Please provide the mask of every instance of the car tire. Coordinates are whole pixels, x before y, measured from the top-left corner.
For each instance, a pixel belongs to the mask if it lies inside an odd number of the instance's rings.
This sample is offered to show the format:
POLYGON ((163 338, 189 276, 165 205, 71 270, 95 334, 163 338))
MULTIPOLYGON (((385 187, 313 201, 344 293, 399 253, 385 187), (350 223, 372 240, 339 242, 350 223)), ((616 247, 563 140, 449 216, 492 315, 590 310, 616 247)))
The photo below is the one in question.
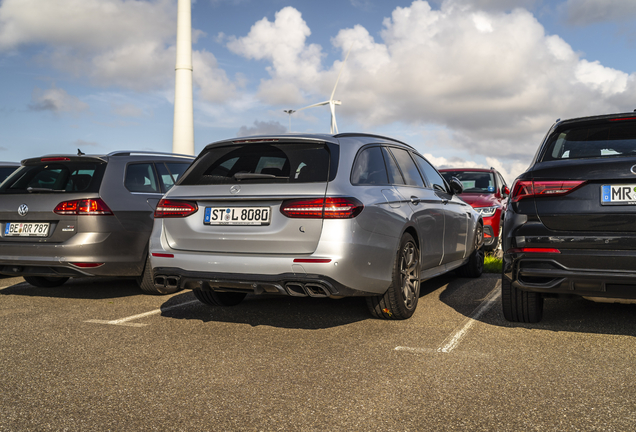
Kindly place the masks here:
POLYGON ((392 275, 392 281, 390 286, 383 296, 366 297, 368 309, 375 318, 399 320, 411 318, 417 306, 420 292, 420 283, 419 276, 420 272, 419 249, 412 236, 407 233, 402 237, 399 248, 397 252, 392 275))
POLYGON ((141 290, 146 294, 155 295, 162 295, 171 294, 176 292, 181 289, 178 287, 171 288, 165 287, 159 287, 155 286, 149 257, 148 255, 146 261, 142 275, 136 279, 136 281, 141 290))
MULTIPOLYGON (((480 232, 476 233, 475 238, 475 245, 476 249, 472 252, 467 263, 460 267, 456 271, 461 277, 465 277, 476 278, 481 276, 483 272, 484 264, 484 258, 485 256, 484 247, 477 247, 481 242, 480 236, 483 235, 483 231, 480 232)), ((484 230, 482 226, 478 225, 478 230, 480 226, 482 230, 484 230)))
POLYGON ((36 287, 43 288, 50 288, 60 286, 64 284, 70 278, 66 277, 54 277, 32 276, 23 276, 24 280, 30 284, 36 287))
POLYGON ((501 291, 502 295, 502 308, 505 319, 511 322, 534 323, 541 321, 543 312, 543 298, 540 293, 529 292, 513 287, 511 281, 506 277, 502 275, 501 291))
POLYGON ((212 306, 234 306, 239 304, 246 297, 246 293, 224 292, 206 291, 199 289, 193 289, 193 292, 196 298, 203 303, 212 306))

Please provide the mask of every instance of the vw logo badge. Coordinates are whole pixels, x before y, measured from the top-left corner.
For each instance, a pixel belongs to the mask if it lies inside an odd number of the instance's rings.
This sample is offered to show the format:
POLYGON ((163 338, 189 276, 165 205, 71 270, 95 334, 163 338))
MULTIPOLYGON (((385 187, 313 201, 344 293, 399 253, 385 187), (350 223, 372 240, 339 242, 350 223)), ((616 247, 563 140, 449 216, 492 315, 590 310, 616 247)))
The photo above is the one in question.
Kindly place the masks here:
POLYGON ((241 189, 239 185, 234 185, 230 187, 230 193, 234 194, 238 194, 239 193, 241 189))
POLYGON ((25 204, 23 204, 19 206, 18 210, 18 214, 21 216, 26 216, 26 215, 28 212, 28 206, 25 204))
POLYGON ((631 174, 635 174, 636 176, 636 165, 632 166, 630 170, 633 173, 631 174))

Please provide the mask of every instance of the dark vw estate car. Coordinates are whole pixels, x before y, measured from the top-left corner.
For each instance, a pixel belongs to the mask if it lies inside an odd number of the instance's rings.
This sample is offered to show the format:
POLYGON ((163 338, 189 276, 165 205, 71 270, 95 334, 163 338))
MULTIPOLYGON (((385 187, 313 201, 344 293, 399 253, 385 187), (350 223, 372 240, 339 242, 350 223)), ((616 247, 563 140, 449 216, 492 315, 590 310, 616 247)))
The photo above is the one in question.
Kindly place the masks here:
POLYGON ((148 239, 152 228, 154 207, 191 163, 193 157, 158 153, 115 152, 107 155, 52 155, 24 160, 21 167, 0 185, 0 274, 21 276, 34 286, 49 287, 61 285, 70 277, 103 276, 136 277, 143 291, 150 293, 164 293, 152 283, 147 257, 148 239))
POLYGON ((548 132, 528 170, 517 178, 514 184, 504 222, 504 263, 502 283, 503 314, 509 321, 538 322, 542 317, 544 297, 565 297, 576 295, 595 300, 636 299, 636 247, 636 113, 627 113, 557 121, 548 132))
POLYGON ((484 249, 490 251, 497 249, 500 245, 502 222, 510 191, 500 173, 494 168, 487 169, 473 168, 447 168, 439 171, 448 182, 454 176, 463 184, 463 191, 459 197, 469 204, 482 215, 484 223, 484 249))
POLYGON ((455 195, 461 191, 461 184, 455 180, 450 188, 436 169, 410 146, 389 138, 361 134, 291 135, 238 138, 208 145, 157 207, 150 248, 154 279, 158 289, 192 288, 197 298, 206 304, 227 306, 239 303, 247 293, 319 297, 366 296, 370 312, 379 318, 402 319, 412 316, 418 302, 421 281, 458 268, 466 276, 480 276, 483 267, 482 222, 480 215, 455 195))

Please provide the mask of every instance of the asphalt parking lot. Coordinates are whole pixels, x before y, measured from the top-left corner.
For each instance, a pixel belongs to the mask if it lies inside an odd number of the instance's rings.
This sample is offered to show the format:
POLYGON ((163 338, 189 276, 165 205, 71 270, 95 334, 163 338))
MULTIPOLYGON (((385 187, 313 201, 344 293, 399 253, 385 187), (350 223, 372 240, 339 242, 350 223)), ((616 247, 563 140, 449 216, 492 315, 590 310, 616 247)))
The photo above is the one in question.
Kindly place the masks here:
POLYGON ((220 309, 203 305, 188 291, 164 297, 142 295, 134 282, 115 279, 75 280, 57 289, 34 288, 19 278, 0 279, 0 368, 0 431, 239 430, 358 430, 362 431, 445 430, 634 430, 636 426, 636 334, 635 305, 599 304, 583 300, 546 300, 544 320, 537 325, 517 325, 506 322, 501 314, 497 275, 485 275, 476 280, 444 276, 425 283, 417 312, 409 321, 383 321, 370 318, 362 299, 308 299, 249 296, 239 307, 220 309))

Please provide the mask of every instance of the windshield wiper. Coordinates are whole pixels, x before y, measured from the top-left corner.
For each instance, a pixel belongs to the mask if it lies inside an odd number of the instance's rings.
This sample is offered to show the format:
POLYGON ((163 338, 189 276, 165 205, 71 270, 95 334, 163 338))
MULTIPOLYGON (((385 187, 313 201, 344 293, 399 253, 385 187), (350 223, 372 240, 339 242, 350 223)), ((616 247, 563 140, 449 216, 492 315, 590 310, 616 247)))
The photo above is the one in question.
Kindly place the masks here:
POLYGON ((30 193, 37 192, 54 192, 52 193, 66 192, 66 190, 58 190, 47 188, 37 188, 29 187, 25 190, 30 193))
POLYGON ((238 180, 251 179, 287 179, 290 177, 284 176, 276 176, 272 174, 249 173, 244 173, 240 172, 233 175, 234 178, 238 180))

